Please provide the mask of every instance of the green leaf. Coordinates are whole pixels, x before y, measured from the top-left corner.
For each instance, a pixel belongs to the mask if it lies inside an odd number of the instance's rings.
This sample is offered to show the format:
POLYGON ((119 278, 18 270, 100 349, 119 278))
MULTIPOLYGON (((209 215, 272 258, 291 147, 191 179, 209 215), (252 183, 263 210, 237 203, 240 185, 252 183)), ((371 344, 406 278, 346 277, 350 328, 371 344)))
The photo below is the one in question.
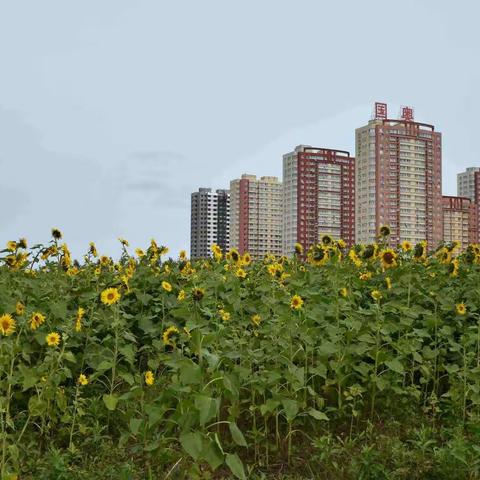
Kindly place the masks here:
POLYGON ((180 367, 180 379, 181 383, 185 385, 194 384, 200 384, 202 380, 202 374, 201 369, 199 365, 190 360, 185 360, 180 367))
POLYGON ((131 418, 129 422, 130 431, 131 431, 133 435, 137 435, 139 431, 141 425, 143 421, 142 419, 135 418, 131 418))
POLYGON ((104 394, 102 398, 104 403, 108 410, 113 411, 115 410, 118 402, 118 398, 116 395, 112 394, 104 394))
POLYGON ((112 365, 112 361, 108 360, 104 360, 100 362, 98 366, 96 366, 96 370, 101 373, 112 368, 113 364, 112 365))
POLYGON ((235 422, 230 422, 229 425, 230 432, 235 443, 240 446, 247 447, 247 443, 243 434, 235 422))
POLYGON ((272 399, 268 399, 265 404, 261 405, 260 408, 261 414, 264 415, 267 413, 271 413, 275 411, 275 410, 280 404, 280 402, 276 400, 272 399))
POLYGON ((209 440, 208 444, 204 442, 204 448, 202 452, 201 457, 208 463, 212 470, 216 470, 218 467, 224 463, 224 456, 220 450, 215 440, 209 440))
POLYGON ((213 418, 217 415, 220 402, 219 403, 219 399, 215 399, 204 395, 200 394, 196 395, 194 400, 195 406, 199 412, 200 423, 202 426, 206 424, 207 421, 213 418))
POLYGON ((46 404, 43 400, 36 396, 34 396, 29 399, 28 405, 30 416, 40 416, 45 412, 46 408, 46 404))
POLYGON ((311 408, 308 412, 309 415, 318 420, 324 420, 328 421, 329 420, 328 416, 324 413, 318 410, 311 408))
POLYGON ((193 432, 180 435, 180 442, 184 450, 196 461, 198 460, 200 456, 203 449, 203 438, 201 432, 193 432))
POLYGON ((243 464, 237 454, 227 454, 226 457, 226 463, 227 465, 230 469, 233 474, 238 478, 242 480, 246 480, 246 478, 243 464))
POLYGON ((389 361, 385 361, 385 365, 390 369, 397 373, 402 374, 404 373, 404 369, 402 364, 399 360, 395 358, 395 359, 389 361))
POLYGON ((73 363, 77 362, 76 361, 76 359, 74 355, 71 351, 66 351, 65 353, 64 351, 63 358, 67 361, 73 363))
POLYGON ((283 399, 282 402, 287 420, 287 421, 291 422, 296 416, 298 412, 298 405, 297 401, 290 399, 283 399))
POLYGON ((156 424, 164 417, 165 412, 165 408, 164 406, 152 405, 149 405, 145 406, 145 412, 147 413, 149 420, 148 424, 149 428, 153 427, 156 424))

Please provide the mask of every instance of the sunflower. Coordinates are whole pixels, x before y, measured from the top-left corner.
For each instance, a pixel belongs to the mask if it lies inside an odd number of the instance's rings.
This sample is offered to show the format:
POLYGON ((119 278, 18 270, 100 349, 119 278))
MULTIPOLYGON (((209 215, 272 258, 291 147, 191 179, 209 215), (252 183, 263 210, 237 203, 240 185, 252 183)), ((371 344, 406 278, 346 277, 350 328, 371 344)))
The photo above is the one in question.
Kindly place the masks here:
POLYGON ((18 301, 16 304, 16 315, 20 316, 21 314, 22 316, 25 310, 25 306, 22 302, 18 301))
POLYGON ((14 252, 17 248, 17 243, 14 241, 8 241, 7 244, 7 250, 14 252))
POLYGON ((385 280, 385 284, 386 282, 387 289, 391 289, 392 284, 391 281, 390 277, 386 277, 385 280))
POLYGON ((364 272, 359 275, 360 280, 361 280, 365 281, 370 279, 372 277, 372 273, 370 272, 364 272))
POLYGON ((467 311, 466 306, 463 302, 461 303, 456 305, 456 312, 460 315, 465 315, 466 311, 467 311))
POLYGON ((291 298, 290 303, 290 307, 295 310, 301 310, 304 302, 302 298, 298 295, 296 294, 291 298))
POLYGON ((111 262, 110 258, 107 256, 104 255, 100 257, 100 262, 102 266, 108 266, 111 262))
POLYGON ((98 253, 94 242, 90 242, 89 245, 89 252, 94 258, 98 257, 98 253))
POLYGON ((348 291, 346 287, 342 287, 344 288, 341 288, 339 292, 342 297, 346 298, 348 294, 348 291))
POLYGON ((440 262, 444 264, 449 264, 451 261, 452 257, 452 253, 445 247, 441 247, 435 254, 435 255, 440 262))
POLYGON ((337 244, 338 248, 343 249, 346 247, 346 243, 343 239, 339 239, 337 242, 337 244))
POLYGON ((14 333, 16 327, 16 323, 12 316, 9 314, 4 314, 0 316, 0 331, 4 336, 8 336, 14 333))
POLYGON ((152 386, 154 382, 154 375, 151 370, 144 372, 144 376, 145 384, 148 386, 152 386))
POLYGON ((235 274, 238 278, 242 279, 246 278, 247 274, 244 269, 240 268, 238 268, 235 273, 235 274))
POLYGON ((302 255, 304 250, 303 245, 299 243, 295 243, 294 247, 294 251, 296 255, 302 255))
POLYGON ((174 343, 172 339, 173 336, 179 333, 179 330, 174 326, 169 326, 163 333, 163 337, 162 335, 164 345, 167 345, 174 346, 174 343))
POLYGON ((449 272, 452 277, 456 277, 458 274, 459 266, 459 262, 457 258, 456 258, 452 260, 452 261, 448 266, 448 268, 449 272))
POLYGON ((329 257, 328 254, 328 250, 323 246, 319 244, 314 246, 313 246, 310 252, 308 257, 310 262, 317 266, 319 266, 323 265, 327 262, 329 257))
POLYGON ((180 301, 181 301, 185 300, 186 296, 186 294, 184 290, 180 290, 180 291, 177 296, 177 300, 180 301))
POLYGON ((31 317, 30 320, 30 329, 35 330, 45 322, 45 316, 42 314, 38 312, 34 312, 31 317))
POLYGON ((51 332, 45 337, 48 345, 49 346, 54 347, 52 346, 57 346, 60 344, 61 338, 60 334, 56 332, 51 332))
POLYGON ((321 243, 326 246, 330 246, 334 243, 333 239, 330 235, 326 234, 327 235, 323 235, 321 239, 321 243))
POLYGON ((101 294, 101 301, 106 305, 112 305, 116 303, 120 300, 120 294, 117 288, 115 288, 111 287, 104 290, 101 294))
POLYGON ((380 253, 380 257, 382 264, 385 269, 390 268, 396 266, 396 263, 397 255, 395 251, 391 249, 385 249, 380 253))
POLYGON ((388 237, 391 233, 390 227, 386 225, 384 225, 380 227, 379 231, 381 236, 384 237, 388 237))
POLYGON ((194 288, 192 294, 193 301, 200 302, 204 296, 204 289, 200 288, 194 288))
POLYGON ((124 248, 125 247, 129 247, 129 242, 125 239, 121 237, 119 237, 118 240, 124 248))
POLYGON ((79 307, 77 311, 75 325, 75 331, 80 332, 82 328, 82 324, 81 321, 85 313, 85 310, 81 307, 79 307))
POLYGON ((135 251, 136 254, 139 258, 143 258, 141 257, 145 256, 145 252, 140 248, 136 248, 135 251))
POLYGON ((184 260, 186 259, 187 255, 186 251, 182 249, 181 251, 180 249, 179 255, 179 259, 183 261, 184 260))
POLYGON ((252 259, 250 253, 246 252, 243 256, 242 258, 242 262, 244 265, 248 265, 250 264, 252 259))
POLYGON ((86 386, 89 382, 87 376, 83 374, 80 374, 78 378, 78 384, 84 386, 86 386))
POLYGON ((375 301, 379 301, 382 297, 382 293, 378 290, 374 290, 371 292, 371 296, 375 301))
POLYGON ((258 314, 256 314, 251 317, 251 319, 252 323, 256 326, 258 327, 261 321, 262 320, 260 315, 258 314))
POLYGON ((51 231, 52 236, 55 240, 59 240, 62 239, 62 234, 60 230, 56 228, 53 228, 51 231))
POLYGON ((378 248, 376 244, 369 244, 365 246, 364 246, 361 253, 361 256, 363 260, 368 260, 374 258, 376 256, 378 248))
POLYGON ((219 312, 220 316, 223 321, 229 321, 231 317, 230 313, 222 309, 220 309, 219 312))
POLYGON ((27 239, 25 238, 20 238, 18 242, 18 247, 23 249, 27 249, 27 239))
POLYGON ((236 264, 240 259, 240 255, 237 249, 233 248, 227 253, 229 254, 229 258, 235 262, 236 264))
POLYGON ((161 285, 163 290, 167 291, 165 292, 170 292, 172 291, 172 287, 170 283, 166 281, 162 281, 161 285))
POLYGON ((408 252, 412 250, 412 244, 407 240, 405 240, 401 242, 401 247, 404 252, 408 252))
POLYGON ((358 256, 356 251, 352 248, 349 252, 348 256, 353 263, 354 263, 357 268, 359 268, 362 266, 362 262, 358 256))
POLYGON ((413 255, 416 260, 418 260, 425 259, 426 255, 426 250, 427 244, 426 240, 421 242, 417 243, 414 248, 413 255))

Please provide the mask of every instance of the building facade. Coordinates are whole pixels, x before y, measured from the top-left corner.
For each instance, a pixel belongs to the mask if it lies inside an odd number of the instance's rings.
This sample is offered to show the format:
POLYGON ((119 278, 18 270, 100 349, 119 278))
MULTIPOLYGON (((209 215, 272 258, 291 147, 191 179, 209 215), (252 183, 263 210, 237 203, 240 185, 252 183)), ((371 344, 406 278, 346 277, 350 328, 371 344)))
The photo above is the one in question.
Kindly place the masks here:
POLYGON ((255 175, 243 174, 240 179, 230 181, 230 199, 231 203, 230 226, 230 246, 237 249, 242 254, 248 251, 253 258, 260 258, 267 254, 280 255, 282 246, 282 184, 277 177, 265 176, 257 179, 255 175))
POLYGON ((199 191, 191 194, 191 232, 190 253, 191 259, 204 258, 211 256, 211 245, 215 243, 219 245, 225 253, 229 247, 229 237, 230 195, 228 190, 217 190, 214 192, 209 188, 200 188, 199 191))
POLYGON ((409 107, 402 107, 400 119, 389 119, 387 111, 387 104, 376 102, 374 118, 366 125, 356 130, 356 210, 355 214, 357 243, 371 243, 375 241, 382 225, 388 225, 391 230, 390 242, 394 246, 405 240, 416 243, 426 239, 430 249, 435 247, 443 240, 443 216, 441 182, 441 164, 442 158, 441 133, 435 131, 434 126, 414 121, 413 109, 409 107))
POLYGON ((342 239, 350 246, 355 243, 355 159, 346 151, 300 145, 291 152, 283 155, 283 241, 282 250, 284 255, 291 255, 294 251, 295 243, 300 243, 305 251, 312 245, 317 243, 322 235, 329 234, 335 239, 342 239))
POLYGON ((443 218, 443 238, 444 242, 451 242, 458 241, 462 250, 465 249, 475 236, 475 213, 473 210, 474 204, 469 198, 456 196, 442 196, 443 218))
POLYGON ((469 167, 463 172, 457 174, 457 195, 461 197, 465 197, 469 198, 473 202, 478 202, 478 194, 480 179, 480 167, 469 167))

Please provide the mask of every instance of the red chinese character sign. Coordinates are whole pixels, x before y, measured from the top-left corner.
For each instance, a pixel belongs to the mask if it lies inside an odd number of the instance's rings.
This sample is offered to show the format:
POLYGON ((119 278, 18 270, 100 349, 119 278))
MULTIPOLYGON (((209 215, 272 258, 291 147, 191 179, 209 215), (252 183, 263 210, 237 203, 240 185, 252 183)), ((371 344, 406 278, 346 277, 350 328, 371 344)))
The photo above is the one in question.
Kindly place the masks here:
POLYGON ((414 111, 412 107, 404 106, 401 109, 401 119, 407 121, 413 121, 414 117, 414 111))
POLYGON ((387 104, 385 103, 375 102, 375 119, 387 119, 387 104))

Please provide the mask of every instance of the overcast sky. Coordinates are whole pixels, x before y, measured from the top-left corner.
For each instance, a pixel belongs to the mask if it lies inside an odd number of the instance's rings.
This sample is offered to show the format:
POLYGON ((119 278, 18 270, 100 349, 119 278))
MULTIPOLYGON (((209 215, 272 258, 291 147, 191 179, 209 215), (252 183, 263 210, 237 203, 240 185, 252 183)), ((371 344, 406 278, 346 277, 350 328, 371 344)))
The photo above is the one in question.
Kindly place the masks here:
POLYGON ((478 146, 480 98, 480 1, 423 0, 401 1, 208 0, 174 1, 148 0, 0 0, 0 243, 26 235, 31 243, 49 241, 51 226, 60 228, 77 256, 87 249, 89 241, 95 240, 102 254, 118 254, 117 236, 128 238, 133 247, 144 246, 153 237, 173 250, 189 248, 190 194, 200 187, 227 188, 231 179, 245 173, 281 176, 282 154, 302 143, 354 151, 354 130, 370 120, 374 100, 388 102, 390 117, 398 114, 401 105, 414 105, 416 120, 434 124, 443 134, 443 193, 456 194, 456 173, 468 166, 480 166, 478 146))

